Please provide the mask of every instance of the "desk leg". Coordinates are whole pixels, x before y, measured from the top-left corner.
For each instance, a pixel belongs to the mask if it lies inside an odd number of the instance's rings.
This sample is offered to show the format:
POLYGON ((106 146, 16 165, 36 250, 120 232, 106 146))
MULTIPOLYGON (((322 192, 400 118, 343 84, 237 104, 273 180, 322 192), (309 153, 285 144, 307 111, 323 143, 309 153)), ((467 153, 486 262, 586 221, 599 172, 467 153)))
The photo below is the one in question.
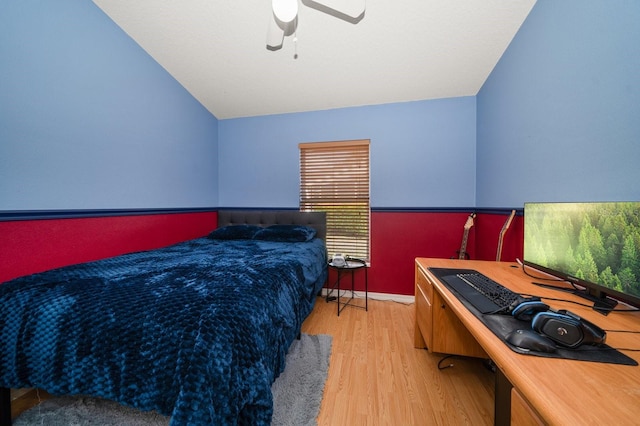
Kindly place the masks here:
POLYGON ((511 391, 513 386, 499 368, 496 369, 495 384, 495 394, 494 417, 494 426, 509 426, 511 421, 511 391))
POLYGON ((10 389, 2 387, 0 387, 0 426, 10 426, 12 422, 11 417, 11 406, 10 389))

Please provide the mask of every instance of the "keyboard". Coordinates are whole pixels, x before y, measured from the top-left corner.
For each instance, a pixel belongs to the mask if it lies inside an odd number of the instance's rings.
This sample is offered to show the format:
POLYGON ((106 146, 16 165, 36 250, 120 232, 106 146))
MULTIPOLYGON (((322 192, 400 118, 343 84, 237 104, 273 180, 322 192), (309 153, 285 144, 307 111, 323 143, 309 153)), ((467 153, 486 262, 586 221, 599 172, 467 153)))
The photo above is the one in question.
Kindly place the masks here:
POLYGON ((436 277, 468 302, 479 311, 484 314, 495 313, 510 306, 513 302, 517 301, 521 296, 517 293, 513 292, 500 284, 480 273, 474 270, 468 269, 434 268, 428 268, 436 277))

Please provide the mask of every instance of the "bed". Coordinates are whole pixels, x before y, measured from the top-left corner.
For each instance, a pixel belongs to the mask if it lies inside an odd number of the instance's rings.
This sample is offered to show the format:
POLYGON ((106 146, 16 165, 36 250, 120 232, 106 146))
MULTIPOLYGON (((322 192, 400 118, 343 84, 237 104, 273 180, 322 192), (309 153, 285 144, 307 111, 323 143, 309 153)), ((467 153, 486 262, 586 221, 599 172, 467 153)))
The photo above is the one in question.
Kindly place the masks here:
POLYGON ((316 297, 327 277, 327 256, 324 241, 326 231, 324 214, 287 211, 222 211, 218 211, 218 228, 209 235, 156 250, 134 253, 84 264, 69 266, 16 279, 0 285, 0 381, 4 424, 10 424, 8 389, 30 387, 43 389, 53 394, 79 394, 105 398, 143 410, 154 410, 171 417, 171 425, 270 424, 273 408, 270 385, 284 369, 286 351, 294 339, 299 336, 302 323, 312 310, 316 297))

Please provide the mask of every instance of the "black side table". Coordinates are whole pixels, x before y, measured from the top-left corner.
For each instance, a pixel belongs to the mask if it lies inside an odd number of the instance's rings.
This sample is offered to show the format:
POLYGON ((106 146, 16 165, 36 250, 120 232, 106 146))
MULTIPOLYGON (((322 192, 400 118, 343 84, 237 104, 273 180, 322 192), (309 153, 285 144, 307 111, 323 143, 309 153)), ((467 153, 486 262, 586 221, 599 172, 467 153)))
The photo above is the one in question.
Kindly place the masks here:
POLYGON ((337 270, 337 278, 335 282, 328 290, 326 294, 326 302, 337 300, 337 315, 339 316, 341 311, 347 306, 350 306, 364 309, 368 312, 368 268, 365 261, 357 259, 348 259, 345 265, 341 266, 334 265, 331 261, 328 265, 331 269, 337 270), (354 288, 355 284, 355 277, 354 279, 355 270, 364 269, 365 275, 365 305, 362 306, 350 303, 355 299, 355 292, 354 288), (341 282, 342 278, 347 274, 351 274, 351 289, 344 289, 344 291, 351 292, 350 298, 341 304, 340 298, 341 282), (335 290, 337 295, 333 295, 335 290))

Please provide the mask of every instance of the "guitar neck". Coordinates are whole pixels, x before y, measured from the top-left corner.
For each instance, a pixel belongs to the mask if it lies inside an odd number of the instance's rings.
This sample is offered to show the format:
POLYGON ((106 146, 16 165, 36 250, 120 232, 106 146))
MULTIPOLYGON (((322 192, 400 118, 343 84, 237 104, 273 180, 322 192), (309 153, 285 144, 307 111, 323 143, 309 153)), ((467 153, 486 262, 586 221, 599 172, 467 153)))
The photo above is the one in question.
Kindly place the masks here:
POLYGON ((465 259, 467 245, 469 233, 469 229, 465 229, 463 235, 463 237, 459 253, 459 255, 458 259, 462 260, 465 259))
POLYGON ((510 215, 505 222, 500 232, 499 237, 497 250, 496 261, 500 261, 503 247, 503 243, 504 237, 507 231, 510 226, 513 219, 516 213, 516 210, 512 210, 510 215))
POLYGON ((500 261, 501 259, 502 250, 503 244, 503 234, 501 234, 500 237, 498 244, 496 259, 496 261, 500 261))
POLYGON ((477 215, 475 213, 471 213, 468 218, 464 226, 464 230, 463 235, 461 246, 458 255, 458 259, 465 259, 466 254, 467 256, 466 249, 468 240, 469 232, 473 224, 474 219, 477 215))

